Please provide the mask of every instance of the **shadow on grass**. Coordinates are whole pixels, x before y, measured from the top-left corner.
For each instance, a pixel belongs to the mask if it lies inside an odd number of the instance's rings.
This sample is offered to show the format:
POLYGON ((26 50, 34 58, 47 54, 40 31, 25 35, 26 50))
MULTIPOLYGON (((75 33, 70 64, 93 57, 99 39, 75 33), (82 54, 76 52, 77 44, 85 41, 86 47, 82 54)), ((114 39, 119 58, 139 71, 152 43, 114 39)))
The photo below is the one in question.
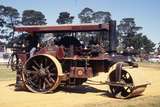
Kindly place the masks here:
POLYGON ((106 92, 106 90, 97 89, 97 88, 89 86, 90 85, 82 85, 78 86, 62 86, 58 87, 59 91, 61 91, 71 93, 77 93, 84 94, 89 92, 94 93, 106 92))
MULTIPOLYGON (((101 93, 101 92, 105 93, 106 91, 107 90, 102 90, 92 87, 88 85, 82 85, 78 86, 60 86, 52 92, 49 93, 49 94, 62 91, 62 92, 71 93, 75 93, 84 94, 89 92, 94 93, 101 93)), ((21 87, 16 89, 15 86, 16 88, 16 84, 14 83, 7 85, 9 87, 18 92, 18 91, 23 92, 31 92, 29 91, 28 91, 26 87, 25 88, 21 88, 21 87)))
MULTIPOLYGON (((52 94, 58 92, 62 92, 60 91, 67 93, 76 93, 80 94, 93 93, 98 93, 99 96, 107 97, 112 98, 116 99, 115 98, 108 90, 98 89, 94 87, 87 85, 82 85, 78 86, 60 86, 52 92, 46 94, 52 94)), ((9 87, 13 90, 17 92, 25 92, 34 93, 28 90, 27 89, 26 87, 20 88, 15 88, 16 84, 14 83, 10 84, 7 86, 9 87)), ((127 99, 135 98, 141 96, 142 96, 142 94, 137 96, 126 98, 127 99)), ((120 99, 119 97, 118 99, 120 99)))

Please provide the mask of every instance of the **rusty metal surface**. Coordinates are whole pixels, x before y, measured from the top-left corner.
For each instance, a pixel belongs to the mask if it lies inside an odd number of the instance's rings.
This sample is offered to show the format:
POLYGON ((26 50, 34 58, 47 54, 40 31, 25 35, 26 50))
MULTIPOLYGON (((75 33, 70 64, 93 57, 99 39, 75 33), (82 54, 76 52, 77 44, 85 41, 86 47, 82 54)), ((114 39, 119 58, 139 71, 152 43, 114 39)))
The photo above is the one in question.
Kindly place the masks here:
POLYGON ((125 98, 129 98, 137 96, 142 95, 142 94, 145 90, 147 86, 148 85, 150 84, 146 83, 145 84, 137 85, 139 86, 135 86, 132 88, 132 92, 125 98))
POLYGON ((114 97, 119 98, 127 99, 128 98, 132 98, 133 97, 142 95, 142 94, 145 90, 148 85, 151 85, 149 83, 145 83, 137 86, 133 86, 133 84, 127 84, 112 82, 108 82, 108 81, 105 83, 111 86, 118 87, 127 87, 131 88, 131 90, 127 96, 122 96, 121 93, 114 96, 114 97))
POLYGON ((64 25, 48 26, 17 26, 16 25, 15 30, 19 32, 25 32, 23 31, 28 32, 53 32, 62 31, 60 32, 67 31, 94 31, 105 30, 109 30, 109 25, 107 24, 76 24, 78 25, 74 24, 76 25, 72 24, 64 24, 64 25))
POLYGON ((130 98, 142 95, 142 94, 145 90, 148 85, 150 85, 150 83, 147 83, 147 82, 143 84, 135 86, 132 84, 127 84, 115 82, 105 81, 106 82, 101 81, 97 81, 89 80, 85 83, 93 85, 104 85, 105 84, 116 87, 127 87, 131 88, 131 90, 127 96, 123 96, 119 94, 114 96, 113 94, 111 93, 113 96, 114 97, 119 98, 122 99, 120 98, 125 99, 130 98))
MULTIPOLYGON (((74 82, 74 85, 80 85, 84 82, 90 77, 96 76, 100 72, 109 72, 111 67, 115 64, 115 68, 109 75, 109 80, 104 84, 109 85, 111 93, 114 97, 119 98, 127 98, 139 95, 144 91, 148 84, 143 84, 136 86, 135 87, 134 80, 132 77, 129 72, 122 68, 126 65, 127 62, 127 65, 136 66, 131 60, 130 62, 127 56, 125 56, 116 54, 116 22, 114 21, 107 24, 79 24, 75 25, 71 24, 51 26, 19 26, 15 27, 15 30, 19 32, 27 32, 35 34, 38 33, 58 32, 62 33, 69 32, 81 32, 104 31, 104 30, 108 32, 109 36, 109 49, 102 52, 102 51, 99 52, 95 54, 92 53, 93 50, 89 49, 82 48, 78 48, 80 52, 79 54, 74 53, 73 51, 77 49, 72 48, 68 50, 68 52, 72 54, 67 54, 67 50, 67 46, 63 45, 62 47, 58 46, 54 49, 53 50, 51 46, 51 50, 47 49, 48 47, 41 49, 30 59, 26 56, 26 59, 23 55, 19 55, 20 58, 22 58, 24 69, 22 73, 23 80, 26 86, 29 90, 33 92, 37 92, 46 93, 52 91, 57 88, 60 83, 62 82, 67 84, 67 81, 71 86, 71 82, 74 82), (37 74, 37 77, 40 78, 37 82, 28 79, 34 79, 31 74, 35 75, 34 74, 36 70, 37 74), (46 64, 45 58, 47 58, 51 61, 52 69, 50 68, 49 70, 50 64, 46 64), (51 73, 55 72, 56 77, 51 78, 51 73), (35 82, 36 84, 31 84, 27 84, 28 81, 35 82), (35 58, 37 61, 35 64, 34 62, 35 58), (44 80, 42 85, 41 83, 43 79, 44 80), (47 84, 47 89, 44 84, 47 84), (32 68, 33 66, 33 69, 29 69, 27 68, 32 68), (28 74, 31 77, 27 77, 28 74), (44 87, 44 90, 40 89, 44 87), (40 57, 38 58, 36 59, 36 57, 40 57), (36 85, 41 84, 38 86, 36 85), (33 90, 32 85, 34 88, 33 90), (39 90, 35 89, 38 88, 39 90), (53 70, 56 69, 55 71, 53 70), (36 86, 35 88, 34 85, 36 86)), ((70 44, 70 46, 73 45, 73 46, 76 44, 70 44)), ((70 40, 64 39, 68 42, 70 40)), ((97 47, 103 50, 105 50, 99 47, 97 47)))
POLYGON ((146 83, 138 85, 134 84, 134 80, 131 75, 130 73, 125 70, 124 70, 123 66, 126 66, 126 64, 122 62, 120 63, 115 64, 115 69, 109 74, 109 78, 107 82, 105 83, 108 84, 110 88, 110 93, 114 96, 112 97, 119 98, 128 98, 141 95, 144 91, 148 84, 149 83, 146 83))
POLYGON ((61 59, 66 60, 90 60, 95 61, 93 60, 98 61, 104 61, 105 60, 112 61, 112 57, 108 55, 103 54, 101 55, 100 55, 96 57, 86 56, 88 57, 82 56, 78 56, 76 55, 72 57, 64 57, 61 59))
POLYGON ((31 91, 34 92, 47 93, 52 91, 57 88, 57 87, 60 83, 61 82, 61 78, 63 78, 62 68, 61 65, 57 59, 53 56, 46 54, 42 54, 44 55, 38 55, 33 57, 26 62, 25 67, 22 72, 22 77, 26 87, 31 91), (38 60, 39 62, 39 58, 41 59, 41 63, 37 63, 38 60), (57 68, 53 68, 53 63, 54 65, 57 68), (36 82, 35 80, 36 79, 40 82, 36 82), (48 61, 44 60, 47 59, 48 59, 48 61), (51 70, 54 69, 54 72, 51 70), (41 64, 44 63, 44 65, 41 64), (53 75, 54 77, 54 78, 52 77, 53 75), (33 70, 31 69, 34 68, 33 70), (49 63, 50 61, 50 65, 49 63), (28 76, 29 74, 29 78, 28 76), (37 86, 37 90, 36 88, 37 86), (32 66, 29 66, 30 65, 32 66), (38 84, 35 84, 36 83, 38 84))
POLYGON ((71 67, 69 75, 70 78, 86 78, 93 77, 93 72, 91 67, 86 67, 88 68, 82 67, 71 67))

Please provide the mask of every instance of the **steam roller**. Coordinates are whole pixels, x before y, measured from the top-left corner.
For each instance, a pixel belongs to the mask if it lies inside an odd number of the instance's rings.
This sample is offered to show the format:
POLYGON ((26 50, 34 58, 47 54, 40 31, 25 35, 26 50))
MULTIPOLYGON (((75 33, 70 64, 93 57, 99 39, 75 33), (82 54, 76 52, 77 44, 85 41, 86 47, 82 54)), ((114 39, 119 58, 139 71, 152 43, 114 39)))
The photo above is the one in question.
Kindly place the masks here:
MULTIPOLYGON (((23 69, 22 74, 22 79, 27 89, 32 92, 45 93, 53 92, 61 83, 61 81, 67 81, 67 74, 64 73, 62 69, 62 66, 59 60, 57 60, 54 56, 46 54, 41 54, 43 55, 38 55, 31 58, 27 60, 23 69)), ((118 98, 128 98, 141 95, 142 94, 149 83, 137 84, 136 80, 139 80, 139 78, 137 78, 138 76, 134 74, 136 73, 140 73, 137 71, 131 71, 130 73, 128 69, 126 69, 126 63, 122 62, 121 62, 114 64, 114 66, 110 68, 107 81, 105 82, 109 87, 110 92, 113 97, 118 98)))
POLYGON ((44 93, 48 93, 51 92, 57 88, 60 83, 61 78, 63 74, 62 73, 62 69, 61 65, 57 59, 53 56, 45 54, 41 55, 38 55, 31 58, 26 62, 22 75, 22 78, 27 89, 31 91, 32 92, 44 93))
POLYGON ((152 83, 144 81, 144 78, 142 81, 142 76, 143 74, 138 71, 138 68, 134 68, 134 69, 133 71, 130 67, 129 69, 128 66, 126 63, 120 62, 121 63, 117 63, 112 67, 111 68, 112 70, 111 71, 108 75, 108 79, 105 83, 109 85, 109 91, 113 97, 117 98, 121 98, 124 99, 133 97, 142 95, 142 94, 145 90, 148 84, 149 85, 152 83), (138 73, 139 75, 136 74, 138 73))

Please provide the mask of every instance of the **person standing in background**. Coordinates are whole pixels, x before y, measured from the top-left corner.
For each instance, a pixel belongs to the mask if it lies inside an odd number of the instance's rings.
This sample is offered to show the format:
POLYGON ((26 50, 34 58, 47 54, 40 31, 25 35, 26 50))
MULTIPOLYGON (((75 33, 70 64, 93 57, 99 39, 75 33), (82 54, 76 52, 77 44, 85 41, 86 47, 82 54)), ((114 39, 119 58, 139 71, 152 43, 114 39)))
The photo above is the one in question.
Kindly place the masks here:
POLYGON ((27 41, 28 39, 28 43, 27 52, 29 52, 29 56, 30 58, 33 57, 34 54, 37 48, 39 42, 39 38, 38 35, 34 34, 35 33, 30 33, 28 36, 27 41))

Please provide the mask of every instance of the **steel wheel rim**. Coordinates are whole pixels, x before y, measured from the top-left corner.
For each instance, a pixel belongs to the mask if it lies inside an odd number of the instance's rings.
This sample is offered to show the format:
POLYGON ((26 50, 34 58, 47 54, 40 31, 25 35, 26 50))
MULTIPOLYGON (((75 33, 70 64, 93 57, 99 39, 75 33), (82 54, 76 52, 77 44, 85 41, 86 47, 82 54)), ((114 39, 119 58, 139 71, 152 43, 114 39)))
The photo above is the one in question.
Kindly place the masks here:
POLYGON ((58 86, 59 82, 59 78, 56 64, 54 63, 52 59, 51 60, 48 56, 42 55, 38 55, 34 57, 33 57, 27 61, 27 63, 25 65, 25 70, 24 68, 22 75, 23 73, 23 81, 24 81, 26 86, 30 91, 34 92, 47 93, 52 91, 58 86))
MULTIPOLYGON (((121 87, 123 86, 113 86, 109 85, 110 90, 113 96, 113 97, 120 98, 127 98, 132 92, 132 88, 127 86, 121 87)), ((120 83, 128 84, 133 85, 133 80, 131 76, 127 71, 123 70, 122 69, 121 75, 121 79, 120 83)), ((116 81, 115 76, 115 70, 111 72, 109 76, 109 81, 112 82, 116 82, 115 79, 116 81)))

